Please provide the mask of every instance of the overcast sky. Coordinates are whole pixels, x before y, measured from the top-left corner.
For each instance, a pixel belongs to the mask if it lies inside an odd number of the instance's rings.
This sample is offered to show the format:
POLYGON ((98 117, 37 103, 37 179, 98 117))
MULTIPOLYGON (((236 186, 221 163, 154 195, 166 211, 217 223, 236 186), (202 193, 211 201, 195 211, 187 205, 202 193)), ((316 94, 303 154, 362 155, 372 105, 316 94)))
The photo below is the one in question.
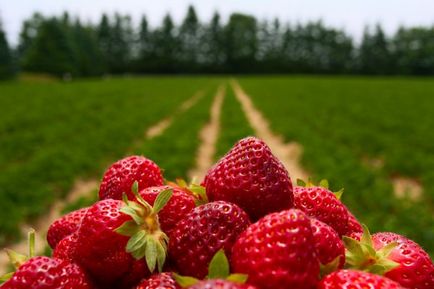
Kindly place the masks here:
POLYGON ((321 19, 327 24, 342 28, 359 39, 362 34, 365 25, 381 22, 388 33, 393 33, 399 25, 434 25, 434 0, 0 0, 0 16, 9 39, 12 43, 16 43, 22 21, 37 10, 45 15, 54 15, 66 10, 86 20, 98 21, 102 12, 112 13, 116 11, 133 15, 133 19, 137 24, 142 14, 146 14, 152 25, 158 25, 165 13, 170 12, 177 22, 181 21, 186 11, 187 4, 193 4, 196 8, 201 19, 208 20, 216 9, 226 18, 232 12, 242 12, 252 14, 260 18, 272 18, 277 17, 284 21, 295 22, 321 19))

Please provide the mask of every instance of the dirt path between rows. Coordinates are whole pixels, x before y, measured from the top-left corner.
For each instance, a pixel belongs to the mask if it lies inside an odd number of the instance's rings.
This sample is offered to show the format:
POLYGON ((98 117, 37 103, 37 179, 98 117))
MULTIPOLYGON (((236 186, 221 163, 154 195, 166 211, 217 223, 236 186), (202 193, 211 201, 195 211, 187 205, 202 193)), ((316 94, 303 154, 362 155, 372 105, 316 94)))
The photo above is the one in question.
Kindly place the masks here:
POLYGON ((173 121, 175 115, 183 113, 188 110, 197 103, 198 100, 204 95, 204 91, 198 91, 190 98, 180 105, 179 109, 175 112, 175 114, 169 116, 163 119, 157 123, 153 125, 146 131, 145 135, 147 139, 151 139, 156 137, 164 133, 164 132, 171 124, 173 121))
POLYGON ((249 96, 246 94, 237 81, 232 80, 231 83, 233 89, 236 97, 241 104, 243 110, 248 120, 256 135, 267 143, 277 158, 279 158, 289 172, 292 181, 295 183, 296 179, 308 180, 309 174, 300 164, 300 160, 302 155, 302 146, 295 142, 285 143, 282 137, 272 132, 269 125, 269 122, 263 115, 254 105, 249 96))
MULTIPOLYGON (((22 225, 21 230, 24 237, 32 227, 36 230, 36 235, 35 252, 37 255, 43 253, 47 244, 46 239, 46 234, 50 225, 61 216, 61 213, 65 206, 76 201, 82 197, 86 197, 90 192, 98 187, 98 180, 77 180, 67 197, 64 199, 56 201, 49 210, 48 213, 40 217, 32 226, 28 225, 22 225)), ((8 248, 18 252, 27 254, 28 248, 27 239, 23 237, 22 241, 8 247, 8 248)), ((6 253, 0 253, 0 276, 6 273, 9 263, 6 253)))
POLYGON ((220 120, 223 101, 225 96, 226 86, 224 85, 220 85, 217 91, 210 109, 210 119, 208 123, 203 127, 199 134, 200 143, 199 147, 197 151, 196 162, 196 166, 187 174, 191 179, 196 178, 201 181, 209 169, 213 165, 214 161, 214 157, 216 149, 216 145, 220 129, 220 120))

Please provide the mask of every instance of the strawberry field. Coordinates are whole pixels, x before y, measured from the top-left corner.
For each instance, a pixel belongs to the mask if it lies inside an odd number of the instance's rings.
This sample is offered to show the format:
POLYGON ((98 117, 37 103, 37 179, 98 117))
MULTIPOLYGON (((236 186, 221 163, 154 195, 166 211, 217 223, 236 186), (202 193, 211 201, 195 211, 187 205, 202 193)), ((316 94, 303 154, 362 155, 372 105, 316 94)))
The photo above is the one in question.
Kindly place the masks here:
MULTIPOLYGON (((77 179, 100 179, 105 168, 111 163, 128 154, 142 154, 154 160, 164 171, 165 178, 173 180, 177 177, 188 178, 190 169, 195 168, 197 152, 203 141, 199 137, 201 129, 210 121, 210 110, 219 85, 224 84, 226 89, 221 109, 213 160, 219 159, 238 139, 255 133, 234 93, 229 78, 176 78, 150 77, 81 81, 66 83, 3 83, 0 88, 0 245, 10 244, 19 239, 21 225, 31 223, 46 213, 55 201, 66 197, 77 179), (165 129, 153 137, 145 136, 148 128, 168 118, 165 129), (181 109, 183 104, 195 95, 199 95, 188 109, 181 109)), ((434 136, 432 132, 434 125, 434 83, 431 79, 310 77, 241 77, 237 80, 255 106, 269 122, 272 131, 283 137, 284 142, 296 142, 302 147, 301 166, 316 180, 327 178, 333 190, 345 189, 342 199, 362 222, 367 224, 372 231, 389 230, 410 236, 433 255, 434 233, 434 136), (393 181, 395 177, 404 177, 412 180, 423 189, 418 196, 396 196, 393 181)), ((69 205, 71 210, 95 200, 94 192, 84 199, 69 205)))

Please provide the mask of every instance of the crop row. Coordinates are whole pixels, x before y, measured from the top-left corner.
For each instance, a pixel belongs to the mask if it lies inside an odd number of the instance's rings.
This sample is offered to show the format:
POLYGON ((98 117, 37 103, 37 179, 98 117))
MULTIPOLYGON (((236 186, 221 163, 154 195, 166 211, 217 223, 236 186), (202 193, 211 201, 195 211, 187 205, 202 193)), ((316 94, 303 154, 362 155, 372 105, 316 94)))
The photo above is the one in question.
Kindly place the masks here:
POLYGON ((430 128, 434 127, 434 121, 431 116, 434 109, 434 100, 427 95, 434 93, 434 84, 428 80, 344 78, 291 78, 277 77, 275 78, 249 78, 241 79, 241 84, 251 96, 256 104, 270 120, 273 129, 285 136, 287 141, 296 140, 304 147, 303 164, 317 178, 328 178, 334 189, 346 188, 343 199, 355 213, 358 218, 376 231, 390 230, 407 235, 424 245, 433 254, 434 233, 431 229, 433 222, 433 203, 434 191, 432 175, 434 170, 434 137, 430 128), (393 175, 402 175, 416 178, 422 182, 424 193, 420 202, 413 202, 407 199, 397 199, 394 195, 390 179, 393 175), (381 160, 385 164, 377 168, 373 168, 363 162, 365 158, 381 160))
MULTIPOLYGON (((76 178, 98 177, 108 164, 125 155, 135 140, 142 137, 146 128, 168 115, 175 112, 178 106, 197 91, 209 85, 209 81, 204 79, 168 78, 146 78, 144 79, 118 79, 107 81, 88 81, 69 84, 61 83, 30 84, 10 83, 1 85, 0 105, 2 109, 0 120, 0 244, 10 241, 18 236, 19 225, 44 212, 53 201, 64 196, 70 189, 76 178)), ((184 131, 179 128, 179 135, 184 131)))

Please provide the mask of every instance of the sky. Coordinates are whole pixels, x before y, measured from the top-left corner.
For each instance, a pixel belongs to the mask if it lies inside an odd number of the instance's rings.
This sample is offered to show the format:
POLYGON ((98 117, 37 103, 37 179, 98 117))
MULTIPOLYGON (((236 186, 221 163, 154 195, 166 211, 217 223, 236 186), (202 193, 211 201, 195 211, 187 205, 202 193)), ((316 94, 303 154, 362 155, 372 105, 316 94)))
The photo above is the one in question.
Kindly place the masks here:
POLYGON ((361 38, 365 25, 370 24, 381 23, 387 33, 394 33, 400 25, 413 26, 430 26, 434 24, 434 0, 0 0, 0 15, 9 40, 12 44, 16 44, 22 21, 37 11, 45 15, 58 15, 66 10, 75 15, 79 15, 81 19, 97 22, 103 12, 110 13, 118 12, 130 14, 136 24, 142 15, 146 14, 152 26, 156 26, 160 23, 163 16, 169 11, 177 23, 182 21, 188 5, 193 3, 201 20, 208 21, 216 10, 220 12, 224 20, 233 12, 241 12, 254 15, 260 19, 271 19, 276 17, 285 22, 296 23, 322 19, 324 23, 339 28, 343 28, 357 39, 361 38))

